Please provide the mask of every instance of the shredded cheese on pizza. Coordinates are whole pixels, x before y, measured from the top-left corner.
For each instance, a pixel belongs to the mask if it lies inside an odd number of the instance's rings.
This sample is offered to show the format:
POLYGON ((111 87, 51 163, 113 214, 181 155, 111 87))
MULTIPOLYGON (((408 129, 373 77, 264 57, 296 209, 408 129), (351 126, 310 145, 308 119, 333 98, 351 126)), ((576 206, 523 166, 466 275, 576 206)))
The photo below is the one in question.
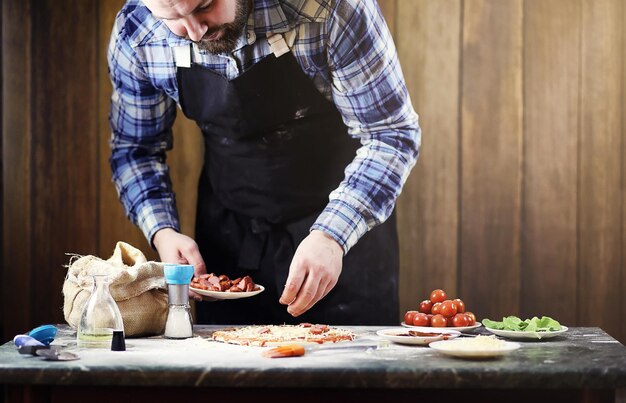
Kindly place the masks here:
POLYGON ((296 342, 307 343, 325 343, 352 340, 356 337, 352 331, 336 328, 326 325, 319 325, 301 324, 299 325, 270 325, 262 326, 256 325, 237 328, 216 330, 212 335, 212 339, 215 340, 233 344, 256 346, 274 346, 283 344, 296 342))

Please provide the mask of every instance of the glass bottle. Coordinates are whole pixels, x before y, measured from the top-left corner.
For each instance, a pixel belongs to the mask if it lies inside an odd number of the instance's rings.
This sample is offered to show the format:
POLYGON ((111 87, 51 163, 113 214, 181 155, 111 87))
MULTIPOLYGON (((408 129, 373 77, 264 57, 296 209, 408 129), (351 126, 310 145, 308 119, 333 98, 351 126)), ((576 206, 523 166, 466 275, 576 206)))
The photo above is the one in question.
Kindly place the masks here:
POLYGON ((93 275, 93 290, 83 309, 80 320, 77 333, 77 343, 78 347, 96 348, 110 348, 114 331, 123 331, 123 323, 122 316, 116 303, 113 299, 109 290, 109 277, 106 275, 93 275))
POLYGON ((164 337, 174 339, 181 339, 188 338, 193 336, 193 327, 190 308, 190 304, 170 304, 168 310, 168 314, 164 333, 164 337))

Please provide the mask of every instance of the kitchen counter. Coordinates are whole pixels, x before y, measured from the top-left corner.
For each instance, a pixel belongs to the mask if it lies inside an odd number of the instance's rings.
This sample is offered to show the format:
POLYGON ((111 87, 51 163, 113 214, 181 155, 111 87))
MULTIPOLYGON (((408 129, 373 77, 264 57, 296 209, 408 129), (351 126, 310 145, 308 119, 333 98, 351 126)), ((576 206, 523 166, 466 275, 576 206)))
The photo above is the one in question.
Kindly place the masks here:
MULTIPOLYGON (((438 402, 458 399, 468 394, 503 399, 508 402, 540 397, 564 399, 568 401, 613 401, 616 389, 626 387, 626 347, 598 328, 571 328, 561 336, 541 341, 520 341, 521 348, 500 358, 471 360, 446 356, 428 347, 391 344, 385 347, 360 351, 319 351, 292 358, 270 359, 260 355, 266 348, 237 346, 207 340, 215 326, 194 326, 194 338, 182 340, 170 340, 159 337, 126 340, 127 350, 122 352, 92 349, 76 349, 75 332, 66 326, 61 326, 55 342, 80 356, 76 361, 46 361, 39 357, 20 355, 11 341, 0 347, 0 379, 9 401, 29 396, 30 400, 55 401, 50 396, 67 400, 89 392, 91 402, 110 399, 121 391, 142 398, 188 395, 192 397, 222 396, 257 397, 261 394, 302 402, 305 395, 319 396, 326 392, 325 400, 344 400, 357 397, 366 401, 399 397, 436 397, 438 402)), ((360 341, 375 341, 384 340, 375 334, 381 327, 348 327, 356 332, 360 341)), ((475 333, 488 334, 484 328, 478 328, 475 333)))

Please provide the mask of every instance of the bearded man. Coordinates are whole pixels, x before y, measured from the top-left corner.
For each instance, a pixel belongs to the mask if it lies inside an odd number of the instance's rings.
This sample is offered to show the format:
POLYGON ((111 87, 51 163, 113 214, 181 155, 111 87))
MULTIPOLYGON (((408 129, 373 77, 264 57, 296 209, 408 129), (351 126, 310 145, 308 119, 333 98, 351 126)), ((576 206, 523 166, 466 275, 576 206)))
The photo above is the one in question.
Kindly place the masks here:
POLYGON ((110 117, 113 179, 127 215, 144 233, 164 262, 194 264, 196 276, 209 271, 234 278, 249 275, 266 290, 253 298, 196 304, 197 323, 234 324, 276 324, 304 322, 351 325, 386 325, 398 323, 398 248, 394 204, 417 158, 422 134, 407 91, 392 38, 375 0, 129 0, 117 15, 107 56, 113 89, 110 117), (205 160, 199 184, 195 239, 181 234, 174 196, 166 162, 166 153, 173 145, 171 129, 178 107, 202 129, 205 146, 205 160))

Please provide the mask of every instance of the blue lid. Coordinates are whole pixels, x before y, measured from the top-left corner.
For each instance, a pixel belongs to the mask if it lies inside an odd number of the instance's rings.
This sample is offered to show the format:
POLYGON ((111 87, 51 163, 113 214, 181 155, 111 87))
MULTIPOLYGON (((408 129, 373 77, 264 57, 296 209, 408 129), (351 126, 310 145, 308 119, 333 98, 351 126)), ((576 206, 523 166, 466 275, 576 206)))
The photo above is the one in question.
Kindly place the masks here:
POLYGON ((164 273, 167 284, 189 284, 194 273, 194 265, 174 264, 165 264, 164 269, 164 273))
POLYGON ((54 340, 58 330, 55 326, 51 325, 42 325, 32 330, 27 335, 37 340, 46 345, 48 345, 54 340))

